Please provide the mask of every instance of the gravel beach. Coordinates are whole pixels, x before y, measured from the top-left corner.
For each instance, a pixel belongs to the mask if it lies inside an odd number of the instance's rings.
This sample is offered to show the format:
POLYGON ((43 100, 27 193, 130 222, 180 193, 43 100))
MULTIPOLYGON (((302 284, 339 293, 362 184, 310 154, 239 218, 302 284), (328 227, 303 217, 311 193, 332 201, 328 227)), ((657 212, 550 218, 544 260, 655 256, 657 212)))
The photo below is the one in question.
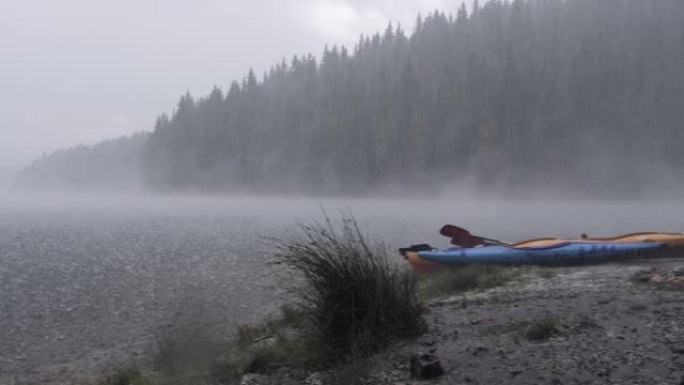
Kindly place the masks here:
POLYGON ((684 266, 684 261, 674 259, 557 269, 550 278, 534 278, 523 285, 515 284, 478 293, 468 293, 434 301, 428 315, 429 331, 417 341, 399 344, 381 360, 387 368, 376 374, 377 382, 399 383, 408 381, 408 364, 410 355, 417 352, 431 353, 439 358, 447 374, 432 382, 439 384, 658 384, 679 385, 684 382, 684 290, 658 288, 631 280, 634 273, 655 266, 663 270, 684 266), (554 319, 554 329, 550 338, 540 341, 532 341, 516 334, 525 324, 546 319, 554 319))

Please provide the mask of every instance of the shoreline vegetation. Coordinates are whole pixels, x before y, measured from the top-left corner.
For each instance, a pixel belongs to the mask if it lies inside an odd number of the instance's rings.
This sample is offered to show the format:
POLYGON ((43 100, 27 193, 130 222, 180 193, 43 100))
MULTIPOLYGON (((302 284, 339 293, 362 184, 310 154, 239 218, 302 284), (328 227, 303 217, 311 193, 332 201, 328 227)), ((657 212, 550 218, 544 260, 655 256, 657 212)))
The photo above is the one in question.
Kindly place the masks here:
POLYGON ((344 215, 338 227, 326 216, 323 221, 300 226, 299 236, 277 244, 277 253, 272 263, 278 267, 284 281, 290 282, 293 299, 281 307, 279 316, 256 324, 241 326, 227 342, 205 333, 199 325, 159 331, 151 357, 105 370, 99 378, 82 382, 83 385, 242 384, 288 383, 297 384, 313 376, 317 383, 334 384, 360 384, 366 381, 375 356, 394 344, 415 340, 425 333, 428 327, 425 316, 429 310, 428 303, 438 303, 440 299, 459 293, 489 289, 538 277, 550 278, 556 274, 553 269, 470 266, 433 273, 415 274, 392 255, 384 244, 371 242, 361 232, 353 215, 344 215))
POLYGON ((535 352, 539 349, 549 352, 545 359, 548 365, 563 365, 572 360, 584 361, 624 351, 627 331, 637 338, 641 329, 651 338, 644 348, 638 340, 630 341, 635 358, 669 349, 673 352, 671 365, 652 369, 641 361, 636 364, 613 357, 608 363, 587 362, 602 369, 566 369, 565 378, 607 378, 619 366, 644 368, 646 378, 666 370, 673 379, 682 365, 678 356, 684 353, 676 339, 680 329, 678 298, 684 269, 668 262, 647 270, 638 265, 609 265, 573 268, 474 266, 449 269, 435 273, 415 273, 392 258, 385 245, 367 240, 350 214, 336 224, 329 219, 300 227, 299 235, 278 243, 273 263, 293 295, 276 317, 240 327, 230 339, 211 335, 199 325, 160 331, 151 355, 109 368, 94 378, 81 380, 78 385, 148 385, 383 384, 410 383, 431 378, 416 378, 413 365, 420 360, 445 360, 431 383, 450 384, 460 376, 467 382, 503 379, 492 370, 508 358, 503 373, 513 383, 525 383, 528 374, 558 382, 552 369, 538 368, 535 352), (664 285, 662 277, 672 278, 673 285, 664 285), (471 361, 472 356, 481 356, 482 364, 471 361), (615 325, 625 323, 618 331, 615 325))

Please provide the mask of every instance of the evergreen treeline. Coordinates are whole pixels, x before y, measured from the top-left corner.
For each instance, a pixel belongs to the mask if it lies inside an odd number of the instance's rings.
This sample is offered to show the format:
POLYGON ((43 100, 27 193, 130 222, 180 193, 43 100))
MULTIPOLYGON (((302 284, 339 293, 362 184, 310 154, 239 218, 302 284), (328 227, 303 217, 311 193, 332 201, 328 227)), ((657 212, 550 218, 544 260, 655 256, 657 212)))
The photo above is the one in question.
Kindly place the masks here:
POLYGON ((140 187, 141 177, 140 160, 150 133, 141 133, 104 141, 92 146, 81 145, 68 149, 61 150, 41 157, 19 173, 16 182, 23 187, 98 189, 104 188, 127 189, 140 187))
POLYGON ((391 25, 382 33, 362 37, 351 51, 343 47, 326 48, 319 62, 309 54, 278 63, 259 79, 252 70, 242 82, 233 82, 227 91, 217 88, 198 101, 186 93, 171 116, 160 115, 145 148, 142 162, 145 183, 159 189, 215 189, 283 192, 354 193, 388 186, 415 189, 474 181, 482 187, 530 189, 552 185, 593 192, 620 190, 630 193, 663 179, 683 177, 684 154, 680 149, 684 140, 684 0, 491 0, 467 10, 464 5, 449 14, 436 12, 418 20, 412 33, 391 25))
POLYGON ((418 21, 412 35, 390 25, 383 33, 361 38, 351 53, 343 47, 326 48, 319 64, 310 54, 277 64, 259 81, 252 71, 241 83, 234 82, 225 95, 217 88, 199 101, 185 94, 171 117, 160 117, 148 144, 145 160, 146 179, 156 187, 167 189, 203 188, 288 189, 334 192, 352 192, 390 184, 413 186, 436 180, 453 184, 472 174, 483 185, 519 186, 564 181, 594 190, 616 186, 635 188, 654 176, 651 169, 663 165, 682 166, 684 159, 680 148, 684 138, 684 3, 680 0, 588 0, 490 1, 480 7, 477 2, 469 14, 463 5, 452 17, 438 11, 418 21))

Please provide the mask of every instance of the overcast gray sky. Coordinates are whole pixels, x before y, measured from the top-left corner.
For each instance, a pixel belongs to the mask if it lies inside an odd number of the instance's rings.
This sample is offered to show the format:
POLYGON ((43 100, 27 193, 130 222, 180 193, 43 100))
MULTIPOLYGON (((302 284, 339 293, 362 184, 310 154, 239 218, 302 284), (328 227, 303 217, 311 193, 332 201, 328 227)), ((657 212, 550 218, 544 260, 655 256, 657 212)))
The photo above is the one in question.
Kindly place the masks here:
POLYGON ((215 83, 225 89, 232 80, 242 78, 252 66, 259 74, 281 58, 310 52, 319 57, 324 44, 342 44, 352 47, 361 33, 371 33, 383 29, 389 21, 399 22, 407 29, 412 29, 417 13, 425 14, 437 9, 454 13, 461 0, 261 0, 243 1, 221 0, 0 0, 0 172, 19 167, 43 153, 82 143, 92 143, 105 138, 151 129, 155 118, 159 113, 172 110, 180 95, 188 90, 195 96, 205 95, 215 83))

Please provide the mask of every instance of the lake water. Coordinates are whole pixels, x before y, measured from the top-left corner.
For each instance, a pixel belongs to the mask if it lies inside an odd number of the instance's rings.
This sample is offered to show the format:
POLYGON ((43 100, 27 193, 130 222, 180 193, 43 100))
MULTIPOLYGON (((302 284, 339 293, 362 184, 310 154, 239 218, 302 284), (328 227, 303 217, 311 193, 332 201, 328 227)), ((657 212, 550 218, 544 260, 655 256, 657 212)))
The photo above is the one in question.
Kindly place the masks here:
POLYGON ((332 219, 347 211, 354 213, 363 231, 394 249, 414 243, 426 243, 445 248, 449 241, 436 233, 442 224, 451 223, 470 229, 473 233, 509 241, 545 236, 609 235, 641 230, 684 231, 684 204, 668 202, 506 201, 460 197, 421 200, 389 199, 317 199, 121 196, 103 197, 42 195, 38 196, 5 195, 0 207, 0 384, 45 383, 68 383, 84 372, 148 352, 158 332, 169 324, 200 323, 226 335, 239 324, 251 322, 275 311, 287 296, 267 264, 273 253, 273 238, 292 237, 297 224, 321 219, 323 209, 332 219))

